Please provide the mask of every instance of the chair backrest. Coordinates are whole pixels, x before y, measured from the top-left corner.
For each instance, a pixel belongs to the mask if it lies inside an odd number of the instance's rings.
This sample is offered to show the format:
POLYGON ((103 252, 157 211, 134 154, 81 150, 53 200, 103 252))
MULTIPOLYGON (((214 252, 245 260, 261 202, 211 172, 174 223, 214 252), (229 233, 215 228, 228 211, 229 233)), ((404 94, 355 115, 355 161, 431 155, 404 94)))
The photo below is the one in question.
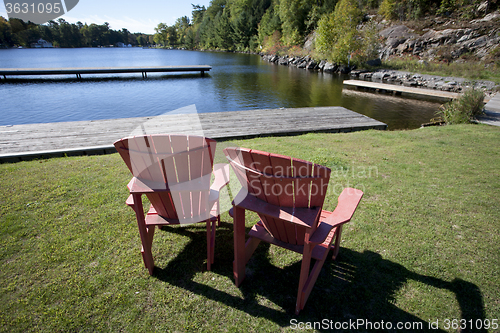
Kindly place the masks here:
POLYGON ((127 165, 132 174, 138 179, 156 190, 146 194, 158 214, 163 217, 169 219, 173 224, 176 219, 180 223, 192 223, 204 221, 209 217, 211 207, 209 203, 210 183, 216 146, 215 140, 198 136, 176 135, 146 135, 126 138, 116 141, 114 145, 127 165))
MULTIPOLYGON (((225 148, 224 152, 244 189, 251 195, 270 204, 281 207, 306 208, 322 208, 326 194, 331 171, 329 168, 302 160, 270 153, 242 148, 225 148)), ((263 214, 259 214, 264 226, 273 237, 286 243, 304 245, 304 236, 308 228, 276 218, 272 218, 263 214)), ((317 218, 311 225, 310 229, 315 230, 319 219, 319 213, 317 218)))

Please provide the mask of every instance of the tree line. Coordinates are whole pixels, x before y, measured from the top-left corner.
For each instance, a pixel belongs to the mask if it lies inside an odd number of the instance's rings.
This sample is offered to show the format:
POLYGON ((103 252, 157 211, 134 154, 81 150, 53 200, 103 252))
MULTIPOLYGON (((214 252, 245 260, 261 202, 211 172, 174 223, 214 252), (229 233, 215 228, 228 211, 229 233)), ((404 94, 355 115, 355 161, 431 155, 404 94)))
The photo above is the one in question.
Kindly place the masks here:
MULTIPOLYGON (((162 22, 155 29, 154 42, 167 47, 178 47, 190 49, 213 49, 230 51, 273 52, 292 52, 301 48, 308 36, 316 32, 316 41, 314 50, 319 57, 340 63, 347 63, 352 56, 354 60, 368 58, 377 54, 377 39, 375 25, 368 22, 368 13, 389 20, 416 20, 429 15, 455 16, 456 18, 471 19, 478 15, 476 9, 479 0, 212 0, 208 7, 193 4, 191 19, 186 16, 179 18, 172 27, 162 22)), ((490 12, 497 8, 497 0, 486 0, 490 12)))
MULTIPOLYGON (((279 53, 286 54, 300 53, 305 40, 315 32, 316 39, 311 51, 318 57, 339 63, 355 62, 375 56, 377 52, 377 40, 376 27, 367 20, 368 14, 391 20, 415 20, 430 15, 454 16, 458 18, 471 19, 479 14, 476 9, 479 0, 211 0, 209 7, 192 4, 191 18, 183 16, 170 26, 162 22, 156 27, 154 35, 132 34, 126 29, 116 31, 111 29, 107 23, 102 25, 77 23, 72 25, 61 18, 44 25, 38 25, 17 19, 6 20, 0 16, 0 46, 27 45, 41 38, 61 47, 88 47, 114 45, 119 42, 134 45, 147 45, 154 44, 166 47, 193 49, 206 49, 230 51, 279 53)), ((497 0, 484 0, 487 4, 487 11, 492 11, 498 8, 497 0)))
POLYGON ((131 33, 127 29, 117 30, 112 30, 107 22, 101 25, 94 24, 70 23, 61 18, 56 21, 52 20, 45 24, 41 25, 15 18, 6 19, 0 16, 0 47, 5 47, 22 46, 27 47, 41 39, 51 42, 53 46, 69 48, 74 47, 93 47, 115 45, 120 42, 126 45, 130 44, 134 46, 145 46, 153 43, 153 36, 139 33, 131 33))

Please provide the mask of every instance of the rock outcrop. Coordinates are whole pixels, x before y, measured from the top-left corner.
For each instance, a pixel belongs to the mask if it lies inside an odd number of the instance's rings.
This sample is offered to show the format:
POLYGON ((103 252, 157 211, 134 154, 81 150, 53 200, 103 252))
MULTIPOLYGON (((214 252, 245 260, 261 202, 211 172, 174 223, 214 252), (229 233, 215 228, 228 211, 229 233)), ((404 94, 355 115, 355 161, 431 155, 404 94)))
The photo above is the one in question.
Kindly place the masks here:
MULTIPOLYGON (((412 55, 429 61, 436 60, 441 60, 456 61, 466 53, 473 55, 484 62, 492 52, 500 43, 500 30, 498 22, 500 22, 500 13, 496 12, 487 15, 482 19, 470 21, 466 28, 446 28, 441 30, 429 29, 424 33, 420 35, 403 25, 393 26, 383 29, 379 34, 386 40, 380 53, 381 59, 386 59, 392 56, 397 56, 412 55)), ((441 26, 454 26, 454 21, 449 21, 441 26)))

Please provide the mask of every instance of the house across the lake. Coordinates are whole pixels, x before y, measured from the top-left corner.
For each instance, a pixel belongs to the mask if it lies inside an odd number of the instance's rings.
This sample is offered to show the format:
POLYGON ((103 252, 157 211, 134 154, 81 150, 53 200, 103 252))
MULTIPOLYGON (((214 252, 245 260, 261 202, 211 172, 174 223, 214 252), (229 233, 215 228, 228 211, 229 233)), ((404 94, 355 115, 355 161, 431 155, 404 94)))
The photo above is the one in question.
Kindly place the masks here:
POLYGON ((40 38, 36 43, 31 43, 31 48, 51 48, 53 47, 52 43, 46 41, 40 38))

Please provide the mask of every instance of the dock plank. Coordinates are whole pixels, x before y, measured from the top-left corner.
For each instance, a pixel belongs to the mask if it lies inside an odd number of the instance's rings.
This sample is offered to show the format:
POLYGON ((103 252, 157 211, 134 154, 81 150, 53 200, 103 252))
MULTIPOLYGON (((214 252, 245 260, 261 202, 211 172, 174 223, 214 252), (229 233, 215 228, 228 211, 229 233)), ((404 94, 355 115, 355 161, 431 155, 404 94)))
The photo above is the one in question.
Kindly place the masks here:
POLYGON ((478 119, 480 123, 496 126, 500 126, 500 93, 496 93, 489 101, 485 106, 485 108, 484 106, 485 114, 478 119))
POLYGON ((142 73, 143 77, 147 77, 146 73, 157 72, 199 72, 203 75, 205 71, 210 71, 212 67, 208 65, 193 65, 189 66, 149 66, 115 67, 83 67, 61 68, 0 68, 0 75, 7 76, 47 75, 64 75, 75 74, 81 78, 81 74, 105 74, 128 73, 142 73))
POLYGON ((447 100, 451 100, 459 97, 461 94, 452 92, 436 90, 420 88, 416 88, 390 84, 374 82, 358 80, 347 80, 343 81, 344 86, 359 88, 364 88, 389 91, 406 94, 413 95, 424 96, 442 99, 447 100))
POLYGON ((150 134, 163 133, 198 134, 217 139, 224 139, 259 136, 296 134, 301 133, 322 131, 335 132, 347 132, 368 129, 387 129, 386 124, 342 107, 309 107, 311 108, 273 109, 186 114, 168 114, 155 117, 146 117, 51 123, 0 126, 0 161, 16 161, 50 155, 59 156, 65 154, 81 154, 114 152, 113 142, 124 137, 143 132, 150 134))

